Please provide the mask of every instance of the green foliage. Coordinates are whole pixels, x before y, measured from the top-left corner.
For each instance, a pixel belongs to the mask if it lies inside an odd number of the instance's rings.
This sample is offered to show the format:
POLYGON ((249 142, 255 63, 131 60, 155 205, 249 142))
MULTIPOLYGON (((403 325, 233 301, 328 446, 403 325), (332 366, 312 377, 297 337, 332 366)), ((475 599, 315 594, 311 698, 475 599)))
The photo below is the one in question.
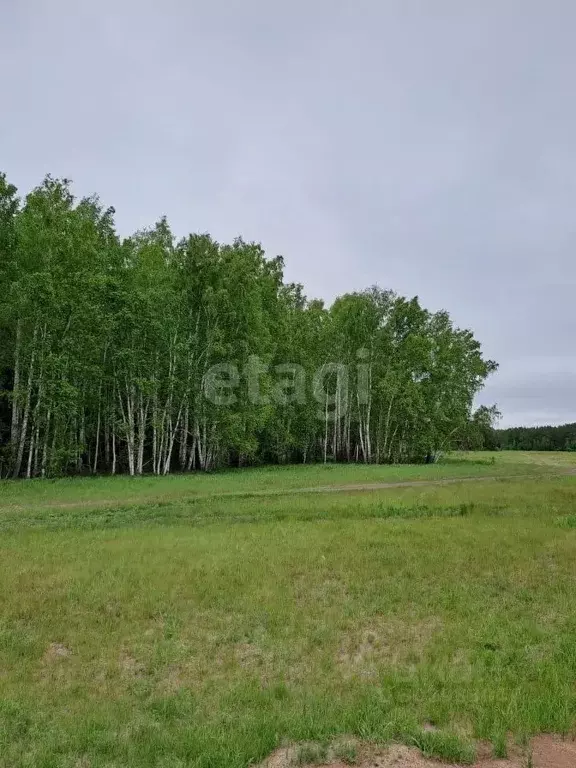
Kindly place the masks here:
POLYGON ((416 298, 407 299, 377 287, 339 297, 330 308, 306 298, 300 285, 284 283, 282 257, 268 258, 259 244, 236 239, 232 244, 219 244, 206 234, 192 234, 176 242, 166 218, 122 241, 115 231, 113 208, 104 208, 97 197, 75 200, 69 181, 48 177, 19 204, 14 187, 0 174, 0 477, 29 477, 89 473, 166 474, 170 472, 269 463, 361 461, 367 464, 421 462, 457 445, 469 428, 473 398, 496 365, 483 359, 479 345, 469 331, 455 328, 446 312, 429 313, 416 298), (211 377, 222 368, 234 385, 227 403, 207 396, 211 377))
POLYGON ((460 447, 466 450, 496 450, 499 446, 495 425, 501 417, 501 415, 496 406, 480 406, 472 415, 467 425, 467 429, 463 431, 460 442, 460 447))
POLYGON ((576 451, 576 422, 559 426, 520 427, 498 430, 495 435, 498 447, 507 450, 534 451, 576 451))

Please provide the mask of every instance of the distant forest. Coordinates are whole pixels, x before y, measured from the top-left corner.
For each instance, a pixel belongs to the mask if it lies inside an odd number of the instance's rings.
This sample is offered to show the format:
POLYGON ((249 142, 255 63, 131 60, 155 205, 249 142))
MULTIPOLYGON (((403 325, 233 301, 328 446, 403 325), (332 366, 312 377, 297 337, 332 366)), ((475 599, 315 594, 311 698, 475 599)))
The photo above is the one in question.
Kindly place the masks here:
POLYGON ((467 431, 463 433, 459 443, 459 448, 466 450, 493 450, 546 451, 576 451, 576 422, 559 426, 519 427, 503 429, 497 429, 493 426, 499 419, 501 415, 495 406, 490 408, 482 406, 472 414, 467 431))
POLYGON ((97 197, 75 199, 69 181, 49 177, 22 199, 4 175, 0 173, 0 477, 30 477, 96 473, 157 474, 251 464, 326 461, 402 462, 430 460, 437 452, 457 447, 472 427, 482 430, 491 419, 490 409, 473 414, 473 400, 496 365, 485 358, 472 332, 455 327, 446 311, 428 312, 419 302, 376 287, 338 297, 330 306, 305 296, 301 285, 284 281, 282 257, 268 258, 259 244, 238 239, 223 245, 207 234, 191 234, 176 240, 166 219, 123 239, 116 231, 113 208, 103 206, 97 197))
POLYGON ((576 422, 559 426, 521 427, 493 431, 495 443, 498 448, 507 450, 538 451, 576 451, 576 422))

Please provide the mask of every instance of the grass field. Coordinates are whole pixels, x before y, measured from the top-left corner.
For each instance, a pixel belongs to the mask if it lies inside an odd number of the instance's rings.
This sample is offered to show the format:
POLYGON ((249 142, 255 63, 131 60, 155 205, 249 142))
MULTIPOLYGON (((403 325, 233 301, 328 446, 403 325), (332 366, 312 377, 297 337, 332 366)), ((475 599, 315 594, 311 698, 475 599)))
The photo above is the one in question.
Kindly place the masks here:
POLYGON ((423 467, 293 467, 162 478, 111 478, 0 483, 0 767, 79 768, 148 766, 158 768, 245 766, 257 763, 283 743, 315 742, 319 748, 344 735, 377 742, 395 740, 419 745, 427 753, 461 763, 473 760, 473 738, 489 739, 499 754, 510 731, 520 740, 539 732, 568 733, 576 725, 576 497, 575 454, 499 454, 458 455, 439 465, 423 467), (464 478, 468 481, 328 493, 307 491, 318 487, 464 478))
POLYGON ((132 478, 125 476, 44 480, 34 480, 23 483, 0 481, 0 506, 38 507, 87 504, 112 504, 122 505, 179 500, 205 496, 259 492, 271 492, 352 483, 396 482, 484 476, 523 475, 529 473, 548 473, 565 469, 566 461, 576 463, 576 457, 570 454, 484 453, 475 455, 455 454, 434 465, 385 466, 381 465, 306 465, 235 470, 205 474, 189 474, 160 477, 149 476, 132 478))

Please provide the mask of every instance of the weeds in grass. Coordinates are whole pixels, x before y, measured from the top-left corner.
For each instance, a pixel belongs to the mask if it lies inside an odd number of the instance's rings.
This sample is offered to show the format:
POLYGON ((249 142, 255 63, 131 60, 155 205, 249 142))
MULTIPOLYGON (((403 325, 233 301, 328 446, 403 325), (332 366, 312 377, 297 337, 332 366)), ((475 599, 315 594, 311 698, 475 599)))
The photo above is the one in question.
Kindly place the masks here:
POLYGON ((323 763, 327 758, 328 750, 325 745, 314 743, 307 743, 298 746, 295 763, 298 765, 315 764, 323 763))
POLYGON ((505 759, 508 755, 507 734, 503 732, 499 732, 493 739, 493 753, 495 758, 501 759, 505 759))
POLYGON ((576 515, 563 515, 565 516, 560 516, 556 518, 556 525, 561 528, 570 529, 576 529, 576 515))
MULTIPOLYGON (((178 766, 244 768, 263 759, 281 743, 335 745, 339 733, 381 744, 394 740, 419 746, 427 755, 462 764, 473 759, 472 747, 460 733, 492 741, 498 751, 506 733, 569 732, 576 721, 576 617, 574 611, 576 539, 556 521, 575 517, 576 478, 516 480, 398 489, 369 493, 157 500, 105 506, 46 507, 40 482, 37 486, 38 507, 0 511, 0 767, 69 768, 73 766, 143 768, 178 766)), ((266 482, 299 482, 292 472, 266 473, 266 482)), ((77 485, 66 485, 68 501, 77 485)))
POLYGON ((331 752, 334 758, 348 765, 353 765, 357 762, 358 754, 358 748, 356 742, 349 740, 342 740, 332 745, 331 752))
POLYGON ((466 741, 457 735, 440 731, 423 731, 412 739, 413 744, 422 752, 425 757, 439 759, 447 762, 458 763, 466 765, 474 763, 476 756, 476 750, 474 745, 466 741))

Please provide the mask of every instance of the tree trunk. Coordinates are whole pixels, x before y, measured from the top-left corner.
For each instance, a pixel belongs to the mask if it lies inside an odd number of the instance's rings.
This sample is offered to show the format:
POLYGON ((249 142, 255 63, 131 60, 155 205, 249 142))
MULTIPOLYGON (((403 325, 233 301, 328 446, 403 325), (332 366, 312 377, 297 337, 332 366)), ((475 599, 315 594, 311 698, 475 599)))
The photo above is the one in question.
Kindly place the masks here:
POLYGON ((11 441, 15 451, 19 441, 20 406, 19 399, 21 358, 21 338, 22 334, 21 323, 21 319, 18 318, 16 330, 16 335, 14 359, 14 373, 12 398, 11 441))
POLYGON ((12 477, 17 478, 20 474, 23 458, 27 431, 30 412, 32 392, 34 376, 34 370, 36 347, 37 327, 35 327, 33 338, 33 345, 28 376, 25 405, 21 427, 19 430, 18 449, 12 477))

